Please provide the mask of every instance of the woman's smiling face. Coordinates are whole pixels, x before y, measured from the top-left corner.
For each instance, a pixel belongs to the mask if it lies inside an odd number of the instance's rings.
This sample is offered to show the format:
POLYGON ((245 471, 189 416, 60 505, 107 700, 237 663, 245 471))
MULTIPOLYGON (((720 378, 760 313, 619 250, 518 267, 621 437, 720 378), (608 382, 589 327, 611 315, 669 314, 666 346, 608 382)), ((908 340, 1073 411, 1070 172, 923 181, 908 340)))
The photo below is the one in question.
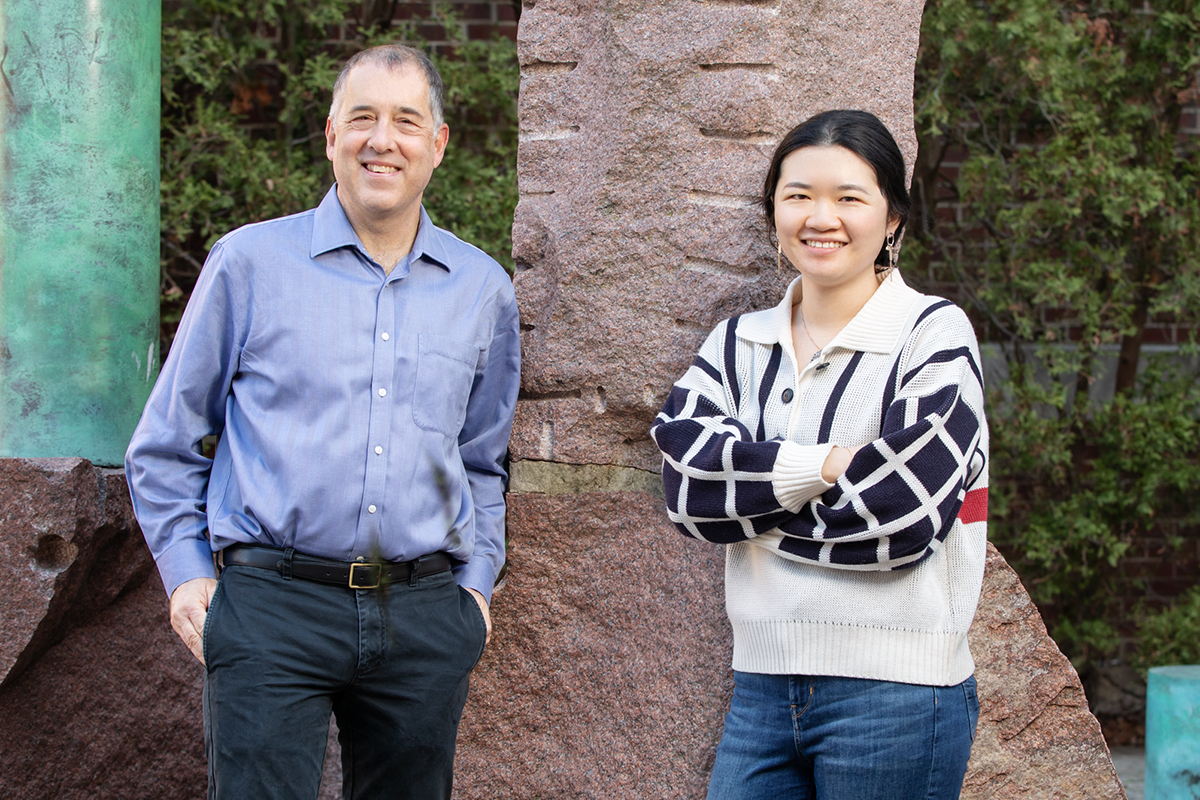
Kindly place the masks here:
POLYGON ((774 196, 774 210, 776 230, 785 255, 805 279, 806 285, 818 284, 831 288, 859 283, 873 291, 876 284, 874 263, 890 231, 894 230, 900 220, 889 217, 887 202, 881 191, 873 168, 858 155, 841 146, 809 146, 793 151, 783 160, 774 196))

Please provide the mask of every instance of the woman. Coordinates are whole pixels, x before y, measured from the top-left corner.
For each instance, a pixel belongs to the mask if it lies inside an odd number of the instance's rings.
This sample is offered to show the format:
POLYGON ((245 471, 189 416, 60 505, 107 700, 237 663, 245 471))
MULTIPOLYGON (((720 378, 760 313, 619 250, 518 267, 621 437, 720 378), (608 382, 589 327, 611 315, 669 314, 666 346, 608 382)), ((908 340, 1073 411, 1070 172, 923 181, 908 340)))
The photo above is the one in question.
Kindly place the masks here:
POLYGON ((902 155, 890 133, 873 114, 834 110, 809 119, 784 137, 772 159, 761 197, 768 225, 777 235, 779 252, 800 272, 778 306, 722 322, 707 339, 691 369, 676 384, 650 432, 664 455, 663 477, 670 517, 685 534, 726 546, 726 603, 734 634, 735 691, 710 781, 709 800, 808 798, 831 800, 958 798, 979 712, 967 635, 980 591, 986 546, 987 436, 977 342, 965 314, 950 302, 908 289, 894 265, 895 243, 910 207, 902 155))

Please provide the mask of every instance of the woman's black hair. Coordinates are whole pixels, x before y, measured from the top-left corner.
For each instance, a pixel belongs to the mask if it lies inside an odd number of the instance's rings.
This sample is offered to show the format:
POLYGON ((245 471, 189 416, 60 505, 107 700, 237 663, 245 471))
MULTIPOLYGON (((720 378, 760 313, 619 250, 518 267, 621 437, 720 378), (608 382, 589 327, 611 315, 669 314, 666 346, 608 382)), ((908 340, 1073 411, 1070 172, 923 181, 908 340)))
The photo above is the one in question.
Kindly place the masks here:
MULTIPOLYGON (((772 157, 764 184, 761 202, 770 229, 775 230, 774 207, 774 194, 780 175, 783 160, 792 152, 809 146, 840 146, 856 154, 872 167, 888 208, 889 219, 899 217, 900 221, 895 233, 897 238, 904 227, 911 204, 902 154, 895 140, 884 124, 873 113, 857 110, 832 110, 815 115, 791 130, 778 145, 772 157)), ((875 263, 886 266, 890 263, 886 244, 877 256, 875 263)))

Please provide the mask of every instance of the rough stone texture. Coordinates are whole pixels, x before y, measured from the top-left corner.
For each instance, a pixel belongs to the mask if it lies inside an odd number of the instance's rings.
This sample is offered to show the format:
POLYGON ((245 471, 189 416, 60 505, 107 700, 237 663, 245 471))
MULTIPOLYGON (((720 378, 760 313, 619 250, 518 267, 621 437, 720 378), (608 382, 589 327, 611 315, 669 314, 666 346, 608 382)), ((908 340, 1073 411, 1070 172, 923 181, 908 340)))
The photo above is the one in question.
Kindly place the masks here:
POLYGON ((202 670, 170 629, 162 586, 156 573, 79 627, 75 628, 18 677, 0 687, 0 795, 7 800, 196 800, 203 797, 206 783, 200 697, 202 670))
POLYGON ((582 464, 620 464, 656 471, 659 458, 645 431, 669 388, 691 360, 705 334, 723 317, 776 303, 789 276, 775 273, 775 253, 754 203, 773 146, 785 132, 815 111, 852 106, 876 112, 896 133, 910 164, 916 156, 912 122, 913 78, 922 5, 918 0, 819 3, 814 0, 640 0, 634 1, 538 0, 523 9, 518 37, 521 67, 519 179, 520 197, 514 227, 515 278, 523 323, 524 401, 518 409, 512 448, 514 458, 582 464))
POLYGON ((1038 612, 1017 576, 990 543, 979 611, 969 635, 975 661, 981 709, 978 730, 962 795, 965 800, 1033 798, 1040 800, 1124 800, 1125 796, 1097 721, 1090 711, 1079 679, 1073 667, 1050 638, 1038 612))
POLYGON ((512 535, 509 578, 494 600, 494 639, 472 678, 472 690, 461 727, 455 797, 464 800, 511 798, 624 799, 702 797, 732 687, 730 631, 723 610, 722 549, 682 538, 667 521, 656 497, 631 492, 549 496, 532 494, 510 496, 509 519, 512 535))
POLYGON ((4 597, 3 624, 0 628, 0 685, 5 685, 65 633, 69 626, 111 603, 119 594, 144 581, 154 568, 134 519, 124 477, 119 471, 98 469, 82 458, 56 459, 0 459, 0 596, 4 597))

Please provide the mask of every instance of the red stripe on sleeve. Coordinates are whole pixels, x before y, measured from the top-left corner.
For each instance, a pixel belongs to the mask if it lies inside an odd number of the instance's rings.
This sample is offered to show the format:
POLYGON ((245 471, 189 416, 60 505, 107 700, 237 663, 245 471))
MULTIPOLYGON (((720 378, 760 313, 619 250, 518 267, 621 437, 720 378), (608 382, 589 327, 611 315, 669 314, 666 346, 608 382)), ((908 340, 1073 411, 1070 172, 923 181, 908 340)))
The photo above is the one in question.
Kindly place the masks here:
POLYGON ((988 489, 985 487, 968 491, 964 498, 958 517, 964 525, 987 520, 988 500, 988 489))

